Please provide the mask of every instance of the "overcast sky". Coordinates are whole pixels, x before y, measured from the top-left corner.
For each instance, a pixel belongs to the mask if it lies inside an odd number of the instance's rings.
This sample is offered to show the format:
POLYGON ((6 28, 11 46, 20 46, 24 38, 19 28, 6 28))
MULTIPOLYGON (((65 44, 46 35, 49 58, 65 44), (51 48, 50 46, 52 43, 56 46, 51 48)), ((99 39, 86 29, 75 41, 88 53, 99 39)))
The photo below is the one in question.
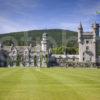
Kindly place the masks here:
POLYGON ((88 31, 91 29, 91 24, 96 21, 96 22, 100 23, 100 14, 96 14, 96 10, 100 12, 100 0, 0 0, 0 34, 3 33, 13 32, 18 31, 30 30, 39 29, 58 28, 77 31, 77 28, 81 20, 85 30, 88 31))

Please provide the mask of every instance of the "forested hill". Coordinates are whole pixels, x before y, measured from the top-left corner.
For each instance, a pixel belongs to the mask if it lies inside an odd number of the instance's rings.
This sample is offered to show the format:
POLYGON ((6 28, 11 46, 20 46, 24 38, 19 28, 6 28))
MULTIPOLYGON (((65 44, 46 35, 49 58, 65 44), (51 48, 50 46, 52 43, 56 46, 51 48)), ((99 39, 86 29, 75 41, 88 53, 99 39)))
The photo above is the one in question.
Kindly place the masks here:
MULTIPOLYGON (((32 41, 34 45, 36 40, 41 40, 42 35, 44 32, 48 33, 49 40, 50 38, 52 42, 53 41, 56 42, 57 46, 61 46, 62 42, 62 37, 65 38, 66 36, 66 39, 71 39, 72 42, 73 39, 71 38, 75 38, 76 37, 77 39, 77 34, 78 36, 77 32, 67 30, 57 29, 45 29, 47 30, 43 29, 45 30, 33 30, 20 32, 16 32, 3 34, 0 34, 0 41, 2 41, 7 45, 8 45, 12 42, 10 41, 17 41, 18 43, 18 45, 25 45, 27 41, 27 43, 32 43, 32 41)), ((76 41, 74 45, 75 45, 77 41, 76 41)), ((71 45, 73 45, 72 43, 71 45)))

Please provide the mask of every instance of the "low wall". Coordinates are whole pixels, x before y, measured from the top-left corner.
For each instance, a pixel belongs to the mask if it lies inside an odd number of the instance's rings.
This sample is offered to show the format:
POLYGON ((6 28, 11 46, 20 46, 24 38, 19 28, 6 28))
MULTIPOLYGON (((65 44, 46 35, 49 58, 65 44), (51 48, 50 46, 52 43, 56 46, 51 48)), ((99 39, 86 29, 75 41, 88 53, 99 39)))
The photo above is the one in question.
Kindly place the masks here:
POLYGON ((99 63, 94 63, 90 62, 88 63, 78 62, 72 61, 70 62, 65 59, 60 59, 62 60, 57 61, 58 66, 65 67, 99 67, 100 65, 99 63))

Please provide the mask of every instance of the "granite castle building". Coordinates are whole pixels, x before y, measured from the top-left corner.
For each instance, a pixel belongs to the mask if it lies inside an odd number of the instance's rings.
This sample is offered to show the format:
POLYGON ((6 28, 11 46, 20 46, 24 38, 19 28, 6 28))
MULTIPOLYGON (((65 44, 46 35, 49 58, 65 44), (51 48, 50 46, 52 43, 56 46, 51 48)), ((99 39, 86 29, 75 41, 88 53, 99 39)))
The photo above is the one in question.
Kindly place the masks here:
POLYGON ((81 22, 80 25, 78 29, 78 36, 79 50, 79 62, 91 62, 96 63, 97 62, 98 54, 97 56, 97 52, 98 46, 97 48, 98 45, 96 44, 100 41, 97 41, 97 39, 99 36, 99 24, 94 23, 92 26, 92 32, 84 32, 83 29, 81 22))
POLYGON ((61 55, 62 54, 56 55, 58 54, 52 54, 52 52, 50 48, 49 49, 48 40, 48 35, 47 33, 43 33, 42 38, 41 44, 37 44, 33 48, 31 43, 29 46, 16 46, 14 43, 10 46, 9 47, 5 46, 3 48, 3 44, 0 44, 0 66, 14 67, 18 66, 23 67, 21 66, 30 67, 42 67, 59 66, 63 66, 67 67, 71 66, 75 67, 79 66, 80 67, 93 67, 98 66, 100 62, 100 58, 98 54, 98 49, 99 51, 98 45, 99 47, 100 40, 98 40, 99 34, 99 24, 95 23, 92 26, 92 31, 90 32, 84 32, 81 22, 78 28, 78 38, 79 50, 79 54, 77 55, 69 55, 65 54, 61 55))

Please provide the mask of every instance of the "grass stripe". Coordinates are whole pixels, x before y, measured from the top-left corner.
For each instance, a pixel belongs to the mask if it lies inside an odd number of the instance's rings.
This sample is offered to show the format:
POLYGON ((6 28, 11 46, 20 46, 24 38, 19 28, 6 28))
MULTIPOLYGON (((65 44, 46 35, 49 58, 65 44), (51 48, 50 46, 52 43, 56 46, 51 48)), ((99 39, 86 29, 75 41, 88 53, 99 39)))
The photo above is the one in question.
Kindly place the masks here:
POLYGON ((0 68, 0 100, 100 100, 100 94, 99 96, 100 90, 100 70, 94 69, 82 69, 78 68, 74 69, 70 68, 66 69, 66 68, 28 68, 0 68))

